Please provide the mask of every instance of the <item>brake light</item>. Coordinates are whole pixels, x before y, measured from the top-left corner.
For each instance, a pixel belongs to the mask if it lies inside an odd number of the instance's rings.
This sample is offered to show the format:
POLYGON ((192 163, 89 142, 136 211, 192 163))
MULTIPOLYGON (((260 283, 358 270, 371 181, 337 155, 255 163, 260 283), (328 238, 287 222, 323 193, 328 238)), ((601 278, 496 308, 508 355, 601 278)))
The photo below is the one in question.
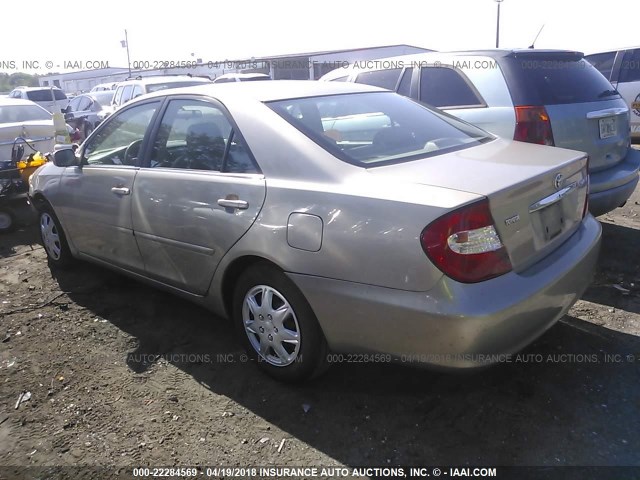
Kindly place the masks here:
POLYGON ((586 188, 585 201, 582 214, 582 218, 584 219, 588 211, 589 203, 590 180, 589 171, 589 164, 590 160, 588 156, 587 158, 586 166, 587 178, 587 183, 586 188))
POLYGON ((514 136, 514 140, 544 145, 554 146, 554 142, 550 120, 545 108, 543 106, 539 107, 535 106, 515 106, 516 124, 514 136))
POLYGON ((430 224, 422 231, 420 239, 423 250, 436 267, 452 279, 465 283, 474 283, 496 277, 511 271, 512 266, 505 248, 498 235, 489 208, 488 200, 484 199, 453 211, 441 217, 430 224))

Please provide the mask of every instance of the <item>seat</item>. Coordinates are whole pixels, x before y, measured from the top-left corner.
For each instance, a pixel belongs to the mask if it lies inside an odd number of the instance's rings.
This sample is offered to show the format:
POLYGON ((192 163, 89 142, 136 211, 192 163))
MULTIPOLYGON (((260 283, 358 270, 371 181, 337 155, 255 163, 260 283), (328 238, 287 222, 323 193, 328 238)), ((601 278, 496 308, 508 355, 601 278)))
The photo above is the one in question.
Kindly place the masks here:
POLYGON ((187 130, 186 139, 186 154, 174 162, 173 167, 178 168, 206 170, 221 170, 225 149, 225 142, 219 128, 215 123, 209 122, 203 122, 190 125, 187 130))

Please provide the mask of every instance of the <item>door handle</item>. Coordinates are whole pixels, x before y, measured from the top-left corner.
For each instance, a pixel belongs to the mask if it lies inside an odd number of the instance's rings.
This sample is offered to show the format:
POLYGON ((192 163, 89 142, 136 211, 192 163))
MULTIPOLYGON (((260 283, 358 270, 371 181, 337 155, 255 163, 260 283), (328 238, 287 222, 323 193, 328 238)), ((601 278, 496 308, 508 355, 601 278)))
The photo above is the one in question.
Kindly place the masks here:
POLYGON ((126 187, 112 187, 111 190, 111 192, 117 195, 129 195, 130 193, 130 189, 126 187))
POLYGON ((226 208, 239 209, 247 209, 249 205, 247 201, 236 199, 230 199, 222 198, 217 201, 218 205, 226 208))

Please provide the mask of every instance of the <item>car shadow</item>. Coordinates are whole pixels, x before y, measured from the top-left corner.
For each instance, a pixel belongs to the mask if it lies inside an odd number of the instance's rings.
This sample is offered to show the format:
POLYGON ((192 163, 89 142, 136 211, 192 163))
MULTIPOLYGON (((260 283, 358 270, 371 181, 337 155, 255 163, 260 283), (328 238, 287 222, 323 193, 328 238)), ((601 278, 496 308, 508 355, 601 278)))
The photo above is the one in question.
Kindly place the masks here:
POLYGON ((640 229, 628 227, 602 221, 603 232, 601 252, 594 281, 582 297, 583 300, 608 306, 635 313, 640 313, 640 229))
POLYGON ((526 350, 495 367, 467 374, 441 373, 394 364, 338 363, 316 381, 296 386, 277 383, 244 359, 230 323, 199 307, 99 267, 82 264, 73 272, 55 271, 60 286, 77 303, 137 339, 125 362, 134 373, 147 372, 160 357, 174 365, 215 394, 223 395, 311 447, 348 466, 450 464, 497 465, 640 465, 640 381, 640 339, 567 316, 526 350))
POLYGON ((21 223, 15 230, 10 233, 0 233, 0 257, 8 257, 16 254, 41 248, 39 233, 37 227, 34 223, 35 219, 27 212, 23 212, 24 216, 19 219, 21 223))

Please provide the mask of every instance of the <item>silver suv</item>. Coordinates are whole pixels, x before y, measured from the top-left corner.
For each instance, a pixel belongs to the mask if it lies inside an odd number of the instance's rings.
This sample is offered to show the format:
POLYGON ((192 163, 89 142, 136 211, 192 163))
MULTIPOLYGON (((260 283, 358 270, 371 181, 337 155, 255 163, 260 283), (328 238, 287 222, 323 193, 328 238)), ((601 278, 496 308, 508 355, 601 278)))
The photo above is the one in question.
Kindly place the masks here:
POLYGON ((145 94, 167 89, 185 87, 211 83, 211 79, 200 77, 194 77, 187 75, 176 75, 174 76, 161 76, 137 77, 117 84, 111 105, 111 110, 114 111, 121 106, 133 99, 145 94))
POLYGON ((65 93, 60 89, 56 87, 16 87, 9 95, 10 98, 29 100, 36 103, 50 112, 53 113, 56 105, 60 110, 67 107, 69 101, 65 93))
POLYGON ((639 179, 640 151, 630 148, 630 116, 628 106, 606 78, 584 59, 582 52, 526 49, 522 50, 493 50, 466 52, 436 52, 374 60, 330 72, 319 80, 328 81, 347 81, 383 87, 436 107, 505 138, 588 152, 590 161, 590 211, 595 215, 601 215, 623 205, 634 191, 639 179))

